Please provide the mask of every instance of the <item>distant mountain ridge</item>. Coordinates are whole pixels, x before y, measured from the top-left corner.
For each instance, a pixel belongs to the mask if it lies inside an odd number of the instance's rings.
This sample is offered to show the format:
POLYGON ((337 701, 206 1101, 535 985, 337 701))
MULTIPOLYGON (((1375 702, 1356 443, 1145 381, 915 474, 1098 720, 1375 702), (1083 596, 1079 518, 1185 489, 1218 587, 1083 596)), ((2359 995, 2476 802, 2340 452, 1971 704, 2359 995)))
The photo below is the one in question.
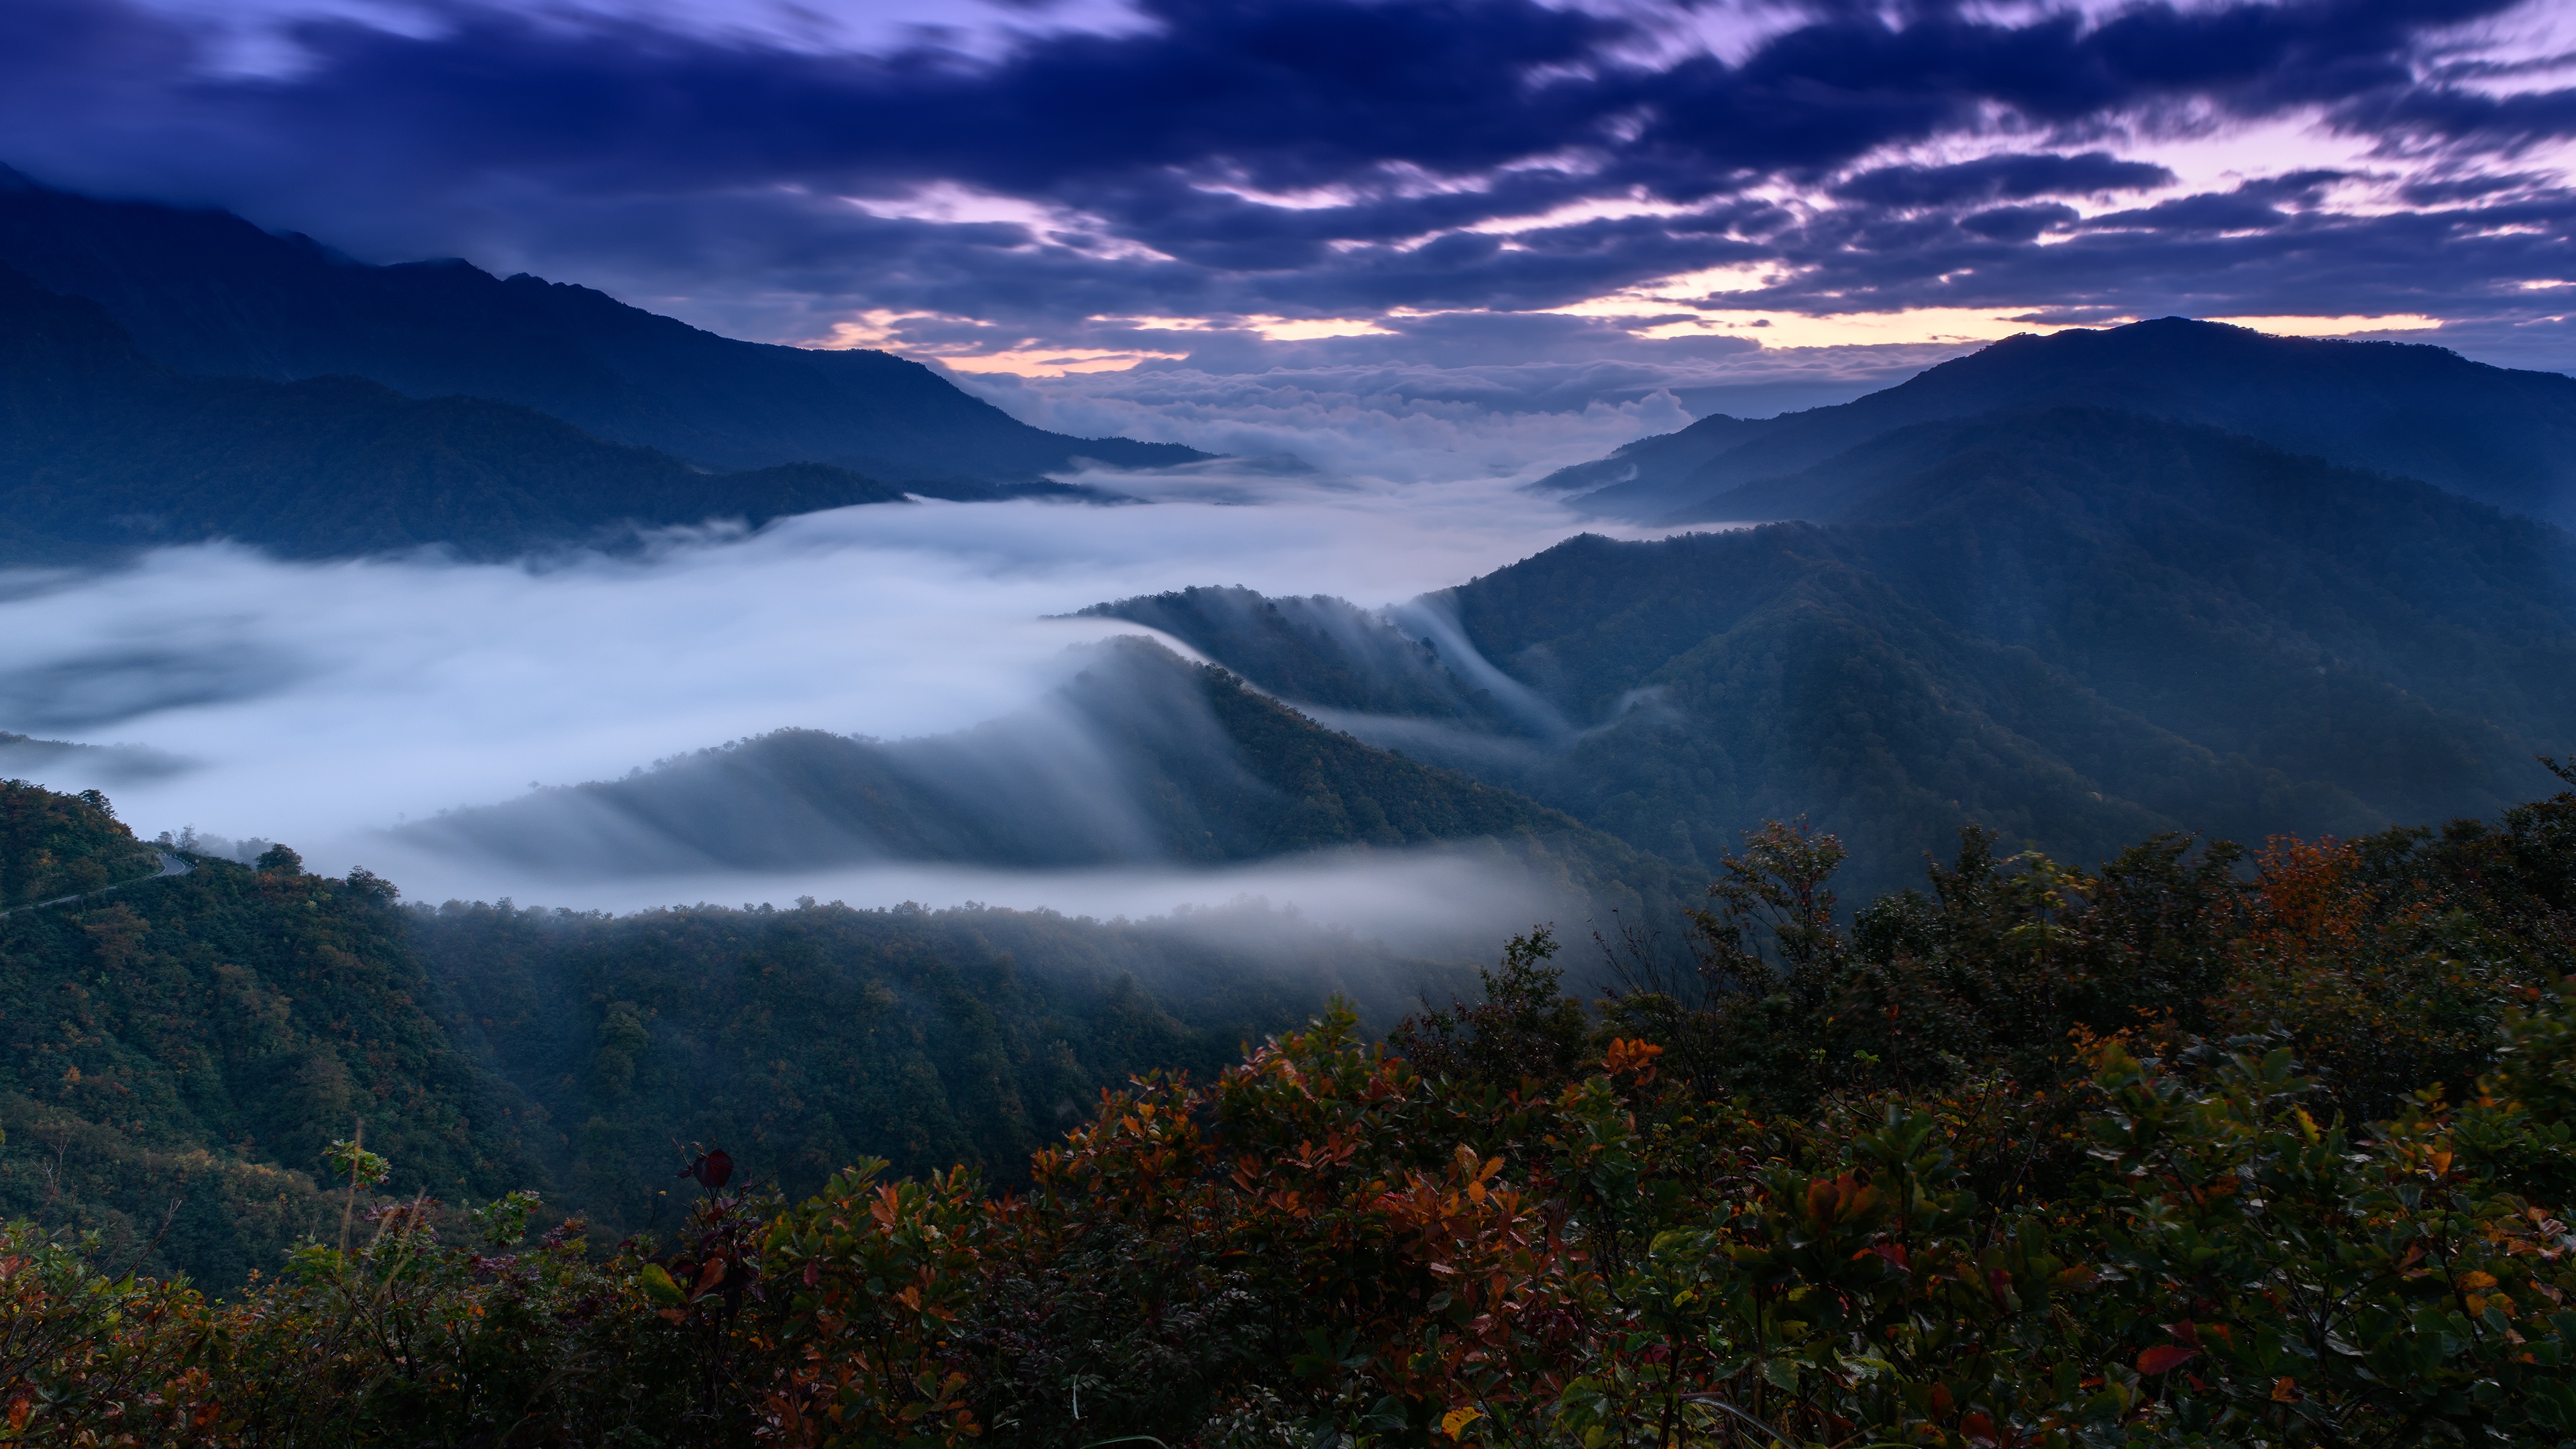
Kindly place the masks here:
MULTIPOLYGON (((828 465, 800 464, 714 475, 648 449, 603 441, 527 407, 463 396, 413 400, 362 378, 328 377, 292 382, 180 374, 147 357, 97 303, 45 291, 0 265, 0 563, 60 564, 128 548, 229 538, 300 556, 333 556, 441 545, 470 557, 506 557, 549 546, 594 542, 627 525, 691 525, 722 518, 760 523, 785 514, 904 498, 906 489, 828 465)), ((966 496, 993 496, 990 485, 965 484, 966 496)))
POLYGON ((1543 485, 1578 493, 1578 505, 1600 515, 1660 522, 1753 521, 1828 517, 1833 503, 1788 480, 1903 427, 2069 405, 2106 408, 2216 427, 2336 464, 2408 476, 2525 516, 2576 525, 2576 377, 2488 366, 2431 345, 2279 337, 2221 324, 2167 318, 2113 328, 2010 337, 1853 402, 1756 421, 1715 415, 1678 432, 1632 442, 1603 459, 1557 471, 1543 485))
POLYGON ((1806 815, 1853 847, 1853 880, 1873 889, 1905 884, 1970 821, 2079 862, 2154 830, 2183 829, 2257 841, 2274 832, 2361 834, 2407 819, 2490 813, 2547 780, 2531 757, 2576 749, 2576 543, 2565 532, 2406 478, 2339 468, 2215 429, 2098 409, 2066 408, 1896 429, 1805 474, 1832 518, 1631 543, 1584 535, 1372 623, 1383 637, 1354 647, 1329 601, 1217 598, 1219 591, 1121 601, 1095 611, 1146 622, 1295 703, 1323 691, 1335 726, 1520 792, 1689 869, 1708 869, 1761 819, 1806 815), (1452 702, 1479 696, 1450 643, 1425 664, 1418 619, 1435 614, 1490 668, 1558 713, 1560 732, 1452 702))
POLYGON ((918 364, 881 352, 816 350, 727 339, 584 288, 524 275, 500 279, 456 259, 377 267, 352 261, 303 236, 274 236, 227 212, 90 198, 50 188, 0 166, 0 259, 46 289, 98 303, 158 362, 183 373, 293 381, 335 375, 365 378, 413 398, 465 395, 531 407, 608 440, 651 448, 712 469, 739 470, 802 462, 831 464, 894 482, 1026 483, 1089 459, 1119 467, 1159 467, 1209 456, 1181 445, 1069 437, 1026 425, 918 364))

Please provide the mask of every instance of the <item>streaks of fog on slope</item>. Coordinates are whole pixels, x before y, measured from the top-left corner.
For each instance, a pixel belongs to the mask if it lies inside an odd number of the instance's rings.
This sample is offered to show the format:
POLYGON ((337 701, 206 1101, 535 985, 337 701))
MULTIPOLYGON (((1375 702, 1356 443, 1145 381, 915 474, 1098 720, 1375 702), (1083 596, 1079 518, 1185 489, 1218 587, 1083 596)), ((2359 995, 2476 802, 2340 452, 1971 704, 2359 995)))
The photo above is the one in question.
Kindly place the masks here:
POLYGON ((1203 583, 1240 583, 1268 592, 1330 592, 1376 606, 1459 581, 1549 546, 1584 526, 1552 501, 1490 481, 1363 486, 1330 475, 1202 471, 1149 481, 1161 502, 1116 508, 1040 503, 878 505, 803 516, 751 533, 722 527, 668 532, 636 558, 577 554, 525 565, 467 565, 425 556, 308 563, 222 545, 157 551, 116 572, 0 578, 0 730, 149 750, 198 762, 192 770, 107 781, 84 777, 92 752, 65 752, 29 773, 62 789, 114 783, 122 814, 146 832, 186 826, 295 842, 317 869, 344 869, 382 827, 447 808, 508 798, 530 785, 617 776, 660 757, 790 725, 894 738, 956 729, 1028 704, 1073 668, 1069 646, 1133 628, 1113 621, 1048 618, 1097 601, 1203 583))

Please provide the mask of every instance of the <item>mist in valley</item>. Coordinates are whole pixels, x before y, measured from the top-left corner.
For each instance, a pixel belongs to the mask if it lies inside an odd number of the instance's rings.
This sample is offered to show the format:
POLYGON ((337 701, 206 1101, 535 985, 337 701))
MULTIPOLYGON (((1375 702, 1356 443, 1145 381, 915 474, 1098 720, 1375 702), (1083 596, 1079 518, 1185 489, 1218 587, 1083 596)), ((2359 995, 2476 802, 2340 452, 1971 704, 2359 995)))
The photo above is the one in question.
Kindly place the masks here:
MULTIPOLYGON (((1169 680, 1098 676, 1105 641, 1146 636, 1186 660, 1188 647, 1130 621, 1078 613, 1099 602, 1211 583, 1348 599, 1366 619, 1590 529, 1608 531, 1523 485, 1540 464, 1597 448, 1601 417, 1559 416, 1557 445, 1511 476, 1473 476, 1371 477, 1276 457, 1076 480, 1129 504, 912 502, 803 514, 754 531, 721 524, 660 532, 615 552, 567 551, 508 564, 462 563, 433 551, 326 563, 288 562, 227 544, 156 550, 107 571, 21 571, 0 582, 0 724, 0 769, 63 790, 103 788, 138 834, 293 844, 314 871, 376 870, 416 900, 496 899, 614 912, 675 903, 988 904, 1136 918, 1219 908, 1311 929, 1347 928, 1402 952, 1454 955, 1570 909, 1567 892, 1507 853, 1464 846, 1302 852, 1254 863, 1177 847, 1148 820, 1141 739, 1190 757, 1210 788, 1259 793, 1169 680), (774 771, 777 737, 884 760, 929 835, 888 840, 774 771), (649 811, 604 806, 598 788, 643 783, 656 794, 649 811), (978 838, 978 823, 1009 820, 1014 840, 978 838)), ((1329 724, 1399 748, 1409 723, 1318 709, 1329 724)), ((1623 431, 1670 425, 1670 397, 1630 413, 1623 431)), ((1429 638, 1443 629, 1436 608, 1413 607, 1401 633, 1429 638)), ((1547 420, 1495 415, 1488 431, 1527 433, 1547 420)), ((1345 429, 1319 455, 1360 451, 1345 429)), ((1483 666, 1458 642, 1443 660, 1483 666)))

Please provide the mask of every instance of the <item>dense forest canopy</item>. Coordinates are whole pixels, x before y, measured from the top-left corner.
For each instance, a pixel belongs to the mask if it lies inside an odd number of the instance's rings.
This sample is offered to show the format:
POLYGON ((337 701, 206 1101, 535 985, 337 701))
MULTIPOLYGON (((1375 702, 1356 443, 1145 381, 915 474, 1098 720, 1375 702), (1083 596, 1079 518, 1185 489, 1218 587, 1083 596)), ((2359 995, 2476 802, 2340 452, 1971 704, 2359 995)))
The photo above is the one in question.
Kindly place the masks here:
POLYGON ((394 1165, 385 1189, 467 1204, 523 1187, 621 1232, 653 1221, 671 1134, 731 1141, 775 1184, 806 1193, 847 1162, 873 1154, 922 1173, 969 1161, 1004 1181, 1104 1088, 1149 1069, 1212 1071, 1339 989, 1390 1023, 1423 993, 1444 994, 1460 980, 1455 965, 1400 956, 1289 914, 1253 905, 1138 925, 996 909, 675 909, 619 918, 488 905, 404 906, 394 885, 361 871, 341 880, 303 872, 291 849, 272 848, 253 865, 196 854, 186 875, 153 878, 161 860, 93 802, 18 784, 1 786, 0 881, 33 880, 35 896, 141 875, 142 883, 0 920, 0 1213, 103 1235, 148 1272, 182 1273, 215 1292, 279 1270, 292 1243, 327 1226, 325 1147, 364 1121, 366 1143, 394 1165))
MULTIPOLYGON (((658 1173, 674 1200, 641 1234, 554 1216, 541 1194, 512 1191, 460 1213, 404 1183, 400 1146, 437 1155, 439 1134, 317 1145, 338 1175, 297 1199, 319 1226, 283 1271, 222 1302, 181 1284, 123 1277, 102 1249, 15 1223, 0 1253, 17 1354, 0 1365, 14 1436, 36 1443, 1082 1445, 1140 1435, 1170 1445, 2030 1444, 2563 1442, 2576 1428, 2576 1236, 2563 1216, 2576 1176, 2576 790, 2479 821, 2239 848, 2159 835, 2088 871, 1967 833, 1924 890, 1839 908, 1832 836, 1773 824, 1724 862, 1694 923, 1687 971, 1632 956, 1624 989, 1592 1002, 1564 995, 1560 944, 1544 929, 1518 939, 1468 996, 1370 1041, 1340 1003, 1208 1076, 1155 1072, 1105 1091, 1019 1171, 898 1173, 862 1157, 799 1199, 774 1185, 811 1133, 644 1145, 595 1116, 623 1171, 658 1173)), ((788 1076, 713 1084, 789 1114, 855 1037, 810 1046, 777 1033, 778 1006, 856 989, 867 1022, 940 975, 904 980, 881 949, 855 986, 813 974, 835 932, 890 946, 931 918, 798 913, 597 921, 461 907, 432 916, 504 981, 476 1000, 499 1037, 552 1027, 510 980, 607 998, 583 1093, 601 1107, 669 1108, 662 1075, 704 1071, 735 1039, 788 1076), (748 981, 672 1022, 669 968, 710 938, 748 981)), ((294 877, 284 866, 213 879, 402 922, 381 885, 294 877)), ((1114 1068, 1183 1041, 1125 1005, 1093 1018, 1114 1068)), ((1004 1021, 956 1019, 983 1091, 1013 1088, 1004 1021)), ((956 917, 916 943, 990 924, 956 917)))
POLYGON ((0 907, 13 908, 89 891, 156 873, 162 864, 158 852, 135 840, 131 831, 113 818, 104 799, 95 790, 77 798, 13 783, 0 783, 0 907))

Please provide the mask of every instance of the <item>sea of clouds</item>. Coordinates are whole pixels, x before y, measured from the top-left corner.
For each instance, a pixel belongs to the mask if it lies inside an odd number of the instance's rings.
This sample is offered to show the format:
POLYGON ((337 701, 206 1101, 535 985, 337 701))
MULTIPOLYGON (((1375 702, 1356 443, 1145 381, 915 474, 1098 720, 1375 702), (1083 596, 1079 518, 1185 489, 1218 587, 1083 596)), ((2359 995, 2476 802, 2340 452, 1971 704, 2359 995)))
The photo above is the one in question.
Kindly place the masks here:
POLYGON ((105 572, 24 570, 0 576, 0 731, 113 749, 66 751, 0 744, 0 770, 66 789, 101 787, 140 834, 184 831, 289 842, 318 870, 378 869, 419 899, 499 897, 615 911, 682 901, 967 901, 1138 916, 1257 895, 1382 933, 1444 900, 1452 911, 1489 911, 1515 888, 1454 854, 1362 862, 1337 857, 1200 873, 1134 870, 1018 874, 890 864, 763 876, 529 879, 523 867, 423 851, 388 832, 441 811, 511 799, 534 788, 616 777, 666 757, 789 726, 892 739, 957 730, 1029 706, 1081 665, 1085 645, 1134 626, 1061 616, 1096 602, 1208 583, 1392 605, 1522 559, 1585 529, 1628 535, 1527 484, 1547 471, 1691 420, 1671 388, 1551 370, 1350 368, 1231 375, 1175 369, 975 385, 1028 419, 1069 431, 1166 437, 1246 458, 1156 474, 1088 477, 1139 502, 890 503, 804 515, 753 532, 720 524, 656 534, 641 550, 474 565, 431 554, 303 563, 225 544, 160 550, 105 572))

